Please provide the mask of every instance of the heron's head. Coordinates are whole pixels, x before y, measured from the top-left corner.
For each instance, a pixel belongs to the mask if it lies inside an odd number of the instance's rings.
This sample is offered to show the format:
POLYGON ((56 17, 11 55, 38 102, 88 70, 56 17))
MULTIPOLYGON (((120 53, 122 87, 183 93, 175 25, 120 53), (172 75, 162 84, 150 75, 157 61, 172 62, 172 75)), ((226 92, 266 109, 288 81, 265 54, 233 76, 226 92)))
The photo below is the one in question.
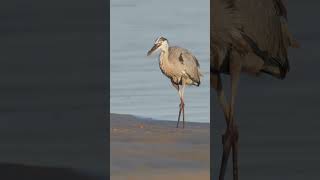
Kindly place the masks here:
POLYGON ((151 54, 159 49, 163 51, 167 50, 169 45, 168 44, 168 40, 165 38, 161 36, 156 39, 154 44, 152 48, 148 51, 147 56, 151 55, 151 54))

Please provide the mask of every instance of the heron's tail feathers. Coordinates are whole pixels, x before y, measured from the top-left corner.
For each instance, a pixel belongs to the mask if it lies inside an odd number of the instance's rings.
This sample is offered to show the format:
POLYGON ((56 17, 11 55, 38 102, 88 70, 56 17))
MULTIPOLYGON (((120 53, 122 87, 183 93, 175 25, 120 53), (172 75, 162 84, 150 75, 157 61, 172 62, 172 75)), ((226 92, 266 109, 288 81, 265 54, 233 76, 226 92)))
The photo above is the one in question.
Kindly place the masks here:
POLYGON ((280 67, 271 65, 264 65, 263 69, 260 71, 265 73, 271 75, 279 79, 283 79, 285 78, 288 71, 288 69, 284 69, 280 67))
POLYGON ((199 70, 198 74, 199 76, 197 83, 196 81, 196 86, 200 86, 201 81, 200 78, 201 77, 203 77, 203 73, 199 70))
POLYGON ((187 84, 198 86, 199 86, 201 82, 200 77, 200 72, 198 72, 198 76, 194 75, 195 76, 189 76, 191 75, 187 74, 188 76, 188 80, 187 84))
POLYGON ((201 83, 200 79, 198 82, 194 82, 194 85, 199 87, 201 83))

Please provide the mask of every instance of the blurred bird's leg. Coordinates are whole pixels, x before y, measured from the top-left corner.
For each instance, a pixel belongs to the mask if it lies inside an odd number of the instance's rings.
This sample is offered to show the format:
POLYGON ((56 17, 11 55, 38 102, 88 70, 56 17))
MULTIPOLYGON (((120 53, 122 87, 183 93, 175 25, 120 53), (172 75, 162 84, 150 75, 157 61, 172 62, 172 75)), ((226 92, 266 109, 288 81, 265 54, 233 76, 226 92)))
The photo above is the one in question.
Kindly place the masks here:
MULTIPOLYGON (((229 114, 230 116, 229 110, 229 106, 226 99, 223 89, 222 84, 221 77, 218 71, 213 71, 211 74, 210 80, 211 80, 212 87, 216 90, 218 99, 221 107, 222 107, 224 114, 227 126, 228 128, 229 126, 229 114)), ((225 143, 226 141, 225 135, 224 134, 222 138, 223 148, 223 153, 221 163, 219 178, 219 180, 223 180, 225 175, 227 164, 229 156, 231 149, 231 143, 225 143)))
POLYGON ((212 86, 216 90, 218 99, 219 101, 220 107, 221 105, 225 118, 225 120, 228 126, 229 122, 229 106, 228 104, 223 90, 221 78, 220 74, 217 72, 213 72, 215 73, 212 73, 210 78, 212 86))
POLYGON ((233 158, 233 178, 234 180, 238 180, 238 141, 239 135, 238 128, 236 124, 234 119, 235 105, 235 98, 237 93, 240 76, 241 70, 241 64, 239 61, 240 58, 233 58, 231 62, 230 63, 230 69, 231 89, 230 112, 229 116, 230 120, 229 125, 227 131, 228 132, 230 133, 229 138, 231 141, 227 142, 232 144, 233 158))
POLYGON ((220 169, 219 180, 224 180, 224 178, 231 149, 232 149, 233 153, 233 174, 234 180, 238 180, 238 130, 234 120, 234 111, 235 99, 239 80, 241 71, 241 63, 236 61, 240 58, 230 58, 234 60, 230 62, 230 68, 231 90, 231 95, 230 104, 227 103, 222 89, 222 85, 221 78, 219 74, 214 75, 212 82, 217 91, 218 98, 220 103, 223 108, 225 116, 227 127, 226 131, 222 138, 223 144, 223 152, 220 169))

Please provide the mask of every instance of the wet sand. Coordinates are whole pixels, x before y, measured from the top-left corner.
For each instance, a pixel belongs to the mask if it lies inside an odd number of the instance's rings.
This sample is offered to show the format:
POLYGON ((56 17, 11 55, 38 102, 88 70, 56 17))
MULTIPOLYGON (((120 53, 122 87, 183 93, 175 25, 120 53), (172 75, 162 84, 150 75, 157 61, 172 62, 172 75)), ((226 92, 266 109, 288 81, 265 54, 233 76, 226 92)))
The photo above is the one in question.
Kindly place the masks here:
POLYGON ((139 180, 177 179, 194 180, 203 180, 210 179, 210 128, 208 123, 198 123, 186 122, 186 129, 176 128, 176 122, 172 121, 162 121, 138 118, 128 115, 111 114, 110 117, 111 132, 110 130, 111 146, 111 180, 118 180, 126 179, 139 180))

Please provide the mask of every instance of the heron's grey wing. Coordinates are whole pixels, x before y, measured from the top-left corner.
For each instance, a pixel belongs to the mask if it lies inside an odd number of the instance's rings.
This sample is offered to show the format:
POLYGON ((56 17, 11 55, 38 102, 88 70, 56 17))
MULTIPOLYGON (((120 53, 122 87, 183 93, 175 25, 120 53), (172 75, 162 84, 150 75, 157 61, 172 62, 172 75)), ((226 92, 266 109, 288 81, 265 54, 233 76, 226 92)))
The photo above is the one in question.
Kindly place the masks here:
POLYGON ((181 52, 179 56, 179 61, 181 64, 183 68, 183 70, 188 76, 191 80, 199 85, 200 83, 200 75, 201 77, 200 69, 200 65, 197 59, 193 54, 186 50, 185 50, 181 52))
POLYGON ((254 53, 260 57, 272 57, 270 58, 265 58, 264 60, 268 59, 271 66, 277 66, 282 72, 284 76, 289 70, 289 64, 287 52, 289 47, 292 46, 293 40, 291 35, 288 30, 287 21, 287 10, 285 5, 282 0, 263 0, 259 1, 255 0, 237 0, 236 3, 242 27, 246 37, 244 37, 250 45, 254 53))

